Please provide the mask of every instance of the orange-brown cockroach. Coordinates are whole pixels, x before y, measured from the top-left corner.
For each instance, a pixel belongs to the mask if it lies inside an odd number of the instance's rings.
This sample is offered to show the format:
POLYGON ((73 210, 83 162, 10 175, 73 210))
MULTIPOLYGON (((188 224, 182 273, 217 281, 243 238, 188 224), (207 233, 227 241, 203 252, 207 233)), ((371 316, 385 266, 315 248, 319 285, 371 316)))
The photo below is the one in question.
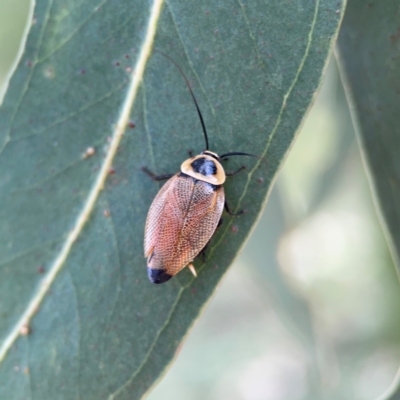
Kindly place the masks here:
POLYGON ((213 152, 209 151, 208 137, 203 118, 195 96, 185 75, 179 66, 169 57, 162 53, 167 58, 175 65, 182 75, 189 89, 200 119, 206 143, 206 149, 199 155, 189 158, 181 164, 181 171, 176 174, 169 174, 156 176, 143 166, 142 170, 156 180, 169 179, 156 196, 148 212, 145 228, 144 243, 144 251, 147 261, 148 277, 151 282, 157 284, 164 283, 186 266, 196 275, 192 262, 207 245, 219 224, 224 207, 230 215, 238 215, 244 211, 235 214, 231 212, 226 202, 223 185, 227 175, 233 175, 242 170, 244 166, 235 172, 229 174, 225 172, 220 161, 227 157, 236 155, 258 157, 248 153, 236 152, 227 153, 220 156, 213 152))

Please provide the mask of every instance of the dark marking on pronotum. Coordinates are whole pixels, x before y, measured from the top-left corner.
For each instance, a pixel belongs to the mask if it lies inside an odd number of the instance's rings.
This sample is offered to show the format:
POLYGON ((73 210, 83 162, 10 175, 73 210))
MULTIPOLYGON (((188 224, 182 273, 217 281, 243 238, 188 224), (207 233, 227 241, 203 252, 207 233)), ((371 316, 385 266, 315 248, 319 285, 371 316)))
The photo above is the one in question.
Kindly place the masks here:
POLYGON ((199 173, 205 176, 214 175, 217 173, 217 168, 215 164, 215 163, 210 160, 203 158, 199 158, 192 162, 191 165, 192 166, 194 171, 199 173))

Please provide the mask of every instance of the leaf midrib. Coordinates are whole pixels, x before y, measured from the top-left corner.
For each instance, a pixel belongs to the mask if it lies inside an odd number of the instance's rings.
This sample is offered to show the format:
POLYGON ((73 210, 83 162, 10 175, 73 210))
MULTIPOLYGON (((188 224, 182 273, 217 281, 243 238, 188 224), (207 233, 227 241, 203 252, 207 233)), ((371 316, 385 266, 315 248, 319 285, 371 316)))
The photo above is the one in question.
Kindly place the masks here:
MULTIPOLYGON (((147 62, 149 58, 154 41, 157 25, 163 4, 164 0, 154 0, 149 13, 149 20, 144 39, 137 60, 136 64, 131 75, 131 81, 124 101, 122 107, 120 115, 115 126, 114 130, 107 154, 94 184, 72 229, 68 235, 64 244, 61 250, 41 283, 39 288, 27 306, 21 317, 9 334, 6 336, 0 349, 0 363, 3 361, 8 351, 20 334, 21 328, 25 325, 29 325, 30 320, 38 309, 47 292, 65 263, 75 242, 81 233, 93 210, 99 195, 103 188, 119 145, 129 121, 129 117, 135 101, 140 83, 142 80, 147 62)), ((14 119, 22 99, 29 85, 30 77, 24 88, 20 101, 13 116, 14 119)), ((50 10, 53 0, 51 0, 48 10, 50 10)))

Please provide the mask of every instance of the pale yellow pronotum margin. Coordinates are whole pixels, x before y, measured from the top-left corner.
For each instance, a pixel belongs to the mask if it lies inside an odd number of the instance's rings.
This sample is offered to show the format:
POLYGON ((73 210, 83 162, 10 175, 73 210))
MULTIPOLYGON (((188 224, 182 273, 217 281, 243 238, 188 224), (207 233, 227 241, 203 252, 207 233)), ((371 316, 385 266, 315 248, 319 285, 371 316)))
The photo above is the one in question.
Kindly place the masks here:
POLYGON ((150 11, 150 16, 145 38, 132 74, 130 83, 122 109, 114 130, 107 154, 102 167, 85 203, 82 210, 77 219, 73 228, 68 235, 64 244, 60 252, 49 269, 49 271, 41 283, 40 287, 25 309, 22 316, 5 339, 0 349, 0 361, 2 361, 10 348, 18 337, 23 327, 29 325, 29 321, 38 309, 40 304, 48 291, 57 274, 61 269, 67 258, 74 243, 83 229, 95 205, 97 199, 100 193, 103 188, 119 144, 129 121, 130 114, 144 73, 146 64, 151 52, 155 37, 157 24, 161 11, 164 0, 154 0, 153 4, 150 11))

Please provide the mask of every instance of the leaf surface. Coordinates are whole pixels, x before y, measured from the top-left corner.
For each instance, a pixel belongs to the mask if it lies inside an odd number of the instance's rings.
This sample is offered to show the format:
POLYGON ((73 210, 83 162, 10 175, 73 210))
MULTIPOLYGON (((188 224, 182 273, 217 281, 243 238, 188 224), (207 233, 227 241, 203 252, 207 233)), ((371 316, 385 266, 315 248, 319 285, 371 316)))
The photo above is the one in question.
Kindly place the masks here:
POLYGON ((342 15, 335 0, 284 2, 185 2, 38 0, 21 60, 11 80, 0 111, 0 256, 0 399, 140 399, 168 365, 180 343, 242 245, 264 204, 268 189, 283 160, 317 88, 342 15), (268 165, 255 159, 231 159, 226 164, 229 171, 246 164, 246 171, 228 180, 225 189, 232 210, 247 209, 247 213, 234 219, 228 217, 209 245, 206 264, 197 261, 197 280, 186 269, 163 286, 148 283, 143 250, 143 231, 147 210, 160 187, 140 170, 143 165, 159 174, 177 172, 189 149, 199 152, 205 148, 200 124, 186 85, 174 66, 151 48, 163 50, 178 63, 188 76, 204 115, 210 139, 210 149, 217 152, 244 151, 262 156, 268 165))

